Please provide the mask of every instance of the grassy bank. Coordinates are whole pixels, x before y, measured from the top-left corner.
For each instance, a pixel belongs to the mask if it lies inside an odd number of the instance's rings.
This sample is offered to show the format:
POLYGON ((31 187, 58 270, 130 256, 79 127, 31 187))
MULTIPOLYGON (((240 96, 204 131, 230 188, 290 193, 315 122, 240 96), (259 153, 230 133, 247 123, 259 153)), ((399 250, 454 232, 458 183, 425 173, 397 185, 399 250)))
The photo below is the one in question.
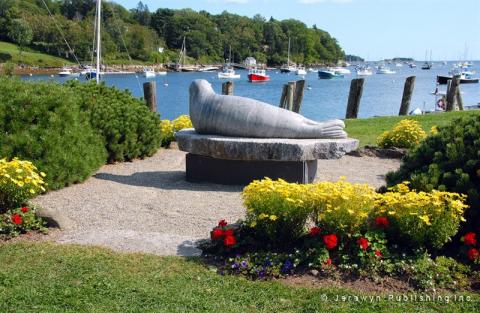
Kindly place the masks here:
POLYGON ((20 53, 18 46, 10 43, 0 41, 0 63, 9 62, 7 61, 17 64, 24 64, 29 66, 50 67, 60 67, 67 64, 71 64, 71 62, 65 59, 38 52, 28 48, 24 51, 20 53))
POLYGON ((335 301, 337 295, 343 296, 362 295, 360 292, 341 288, 303 288, 288 286, 279 282, 248 281, 242 278, 229 276, 221 276, 203 266, 196 261, 177 257, 161 257, 139 254, 122 254, 99 248, 39 243, 8 243, 0 246, 0 312, 217 312, 392 312, 438 312, 447 310, 451 312, 474 312, 480 310, 478 295, 470 294, 472 301, 463 303, 450 301, 450 303, 409 301, 405 302, 388 301, 382 296, 380 301, 335 301))
POLYGON ((363 119, 346 120, 346 130, 350 138, 355 138, 360 140, 360 146, 371 145, 376 145, 377 137, 386 130, 391 130, 396 123, 403 119, 407 118, 417 120, 422 126, 425 131, 429 132, 432 126, 441 126, 449 124, 453 119, 465 116, 469 116, 475 114, 480 114, 480 110, 472 110, 468 111, 443 113, 434 113, 421 116, 408 116, 379 117, 363 119))

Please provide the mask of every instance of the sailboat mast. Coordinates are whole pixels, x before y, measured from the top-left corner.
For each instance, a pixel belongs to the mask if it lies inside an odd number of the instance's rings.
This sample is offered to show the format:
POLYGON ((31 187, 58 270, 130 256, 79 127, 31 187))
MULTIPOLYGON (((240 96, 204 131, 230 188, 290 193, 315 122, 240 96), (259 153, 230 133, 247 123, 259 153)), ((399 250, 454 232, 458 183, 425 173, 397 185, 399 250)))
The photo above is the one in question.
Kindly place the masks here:
POLYGON ((287 63, 287 67, 291 66, 290 65, 290 36, 289 38, 288 44, 288 48, 287 63))
POLYGON ((97 84, 98 84, 100 80, 100 76, 101 48, 101 0, 97 0, 97 28, 96 26, 97 32, 96 36, 97 38, 97 44, 96 48, 97 52, 96 59, 96 80, 97 84))

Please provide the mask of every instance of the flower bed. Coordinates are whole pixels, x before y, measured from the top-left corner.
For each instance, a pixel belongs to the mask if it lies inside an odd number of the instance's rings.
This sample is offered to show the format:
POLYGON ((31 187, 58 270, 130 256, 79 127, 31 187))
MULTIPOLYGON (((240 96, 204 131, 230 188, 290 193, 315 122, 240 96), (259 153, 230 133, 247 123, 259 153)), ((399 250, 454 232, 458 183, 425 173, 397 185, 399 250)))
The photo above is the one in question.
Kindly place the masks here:
POLYGON ((16 158, 10 161, 3 159, 0 160, 0 236, 11 237, 34 230, 45 230, 43 221, 35 215, 35 209, 27 206, 27 201, 39 193, 45 191, 46 184, 43 179, 47 174, 38 171, 36 167, 29 161, 23 161, 16 158))
MULTIPOLYGON (((253 278, 276 277, 313 270, 326 274, 339 270, 359 275, 379 277, 383 275, 407 275, 416 286, 422 288, 439 287, 453 287, 445 282, 451 280, 449 275, 459 275, 459 280, 467 280, 465 267, 450 258, 431 259, 430 253, 435 253, 456 234, 463 218, 465 197, 459 194, 435 191, 428 193, 410 190, 407 183, 399 184, 381 195, 365 184, 351 184, 342 179, 335 183, 325 182, 303 185, 288 183, 282 180, 275 181, 266 179, 255 181, 245 188, 243 197, 247 210, 246 219, 230 226, 223 220, 212 231, 210 241, 203 243, 201 247, 206 256, 219 262, 221 273, 241 274, 253 278), (419 264, 434 271, 441 268, 443 272, 430 279, 428 271, 415 271, 419 264)), ((471 248, 466 254, 477 262, 479 253, 471 248)), ((469 234, 464 241, 468 244, 476 243, 469 234)))

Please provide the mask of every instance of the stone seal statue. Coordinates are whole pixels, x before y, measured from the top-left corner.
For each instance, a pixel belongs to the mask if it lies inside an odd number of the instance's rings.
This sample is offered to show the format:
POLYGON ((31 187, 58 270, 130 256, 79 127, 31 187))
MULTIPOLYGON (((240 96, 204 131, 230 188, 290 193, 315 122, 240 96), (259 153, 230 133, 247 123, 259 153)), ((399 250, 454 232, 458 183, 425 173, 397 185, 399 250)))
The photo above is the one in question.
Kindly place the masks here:
POLYGON ((348 138, 344 130, 345 124, 340 120, 333 120, 322 122, 317 122, 308 119, 299 114, 263 102, 248 98, 236 96, 217 95, 207 80, 194 80, 190 87, 189 111, 192 123, 197 133, 238 137, 271 138, 320 139, 339 139, 348 138))

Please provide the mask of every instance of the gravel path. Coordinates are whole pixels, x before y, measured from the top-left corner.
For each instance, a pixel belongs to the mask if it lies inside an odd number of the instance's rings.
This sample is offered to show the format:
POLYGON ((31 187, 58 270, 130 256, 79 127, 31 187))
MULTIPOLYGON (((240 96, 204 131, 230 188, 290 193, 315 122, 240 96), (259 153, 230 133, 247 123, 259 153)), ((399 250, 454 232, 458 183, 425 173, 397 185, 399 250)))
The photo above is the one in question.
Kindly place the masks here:
MULTIPOLYGON (((55 235, 53 239, 59 242, 100 245, 123 251, 154 253, 160 255, 194 255, 200 252, 193 246, 196 240, 208 237, 212 227, 222 218, 232 222, 244 216, 245 211, 241 199, 241 187, 210 184, 199 184, 189 183, 184 180, 185 153, 177 150, 162 150, 152 157, 144 160, 103 166, 93 177, 82 183, 35 198, 34 203, 61 213, 71 223, 65 229, 55 235)), ((336 180, 341 176, 346 176, 348 181, 369 183, 376 188, 384 183, 384 174, 397 168, 400 160, 346 156, 339 160, 319 160, 318 170, 319 180, 336 180)))

